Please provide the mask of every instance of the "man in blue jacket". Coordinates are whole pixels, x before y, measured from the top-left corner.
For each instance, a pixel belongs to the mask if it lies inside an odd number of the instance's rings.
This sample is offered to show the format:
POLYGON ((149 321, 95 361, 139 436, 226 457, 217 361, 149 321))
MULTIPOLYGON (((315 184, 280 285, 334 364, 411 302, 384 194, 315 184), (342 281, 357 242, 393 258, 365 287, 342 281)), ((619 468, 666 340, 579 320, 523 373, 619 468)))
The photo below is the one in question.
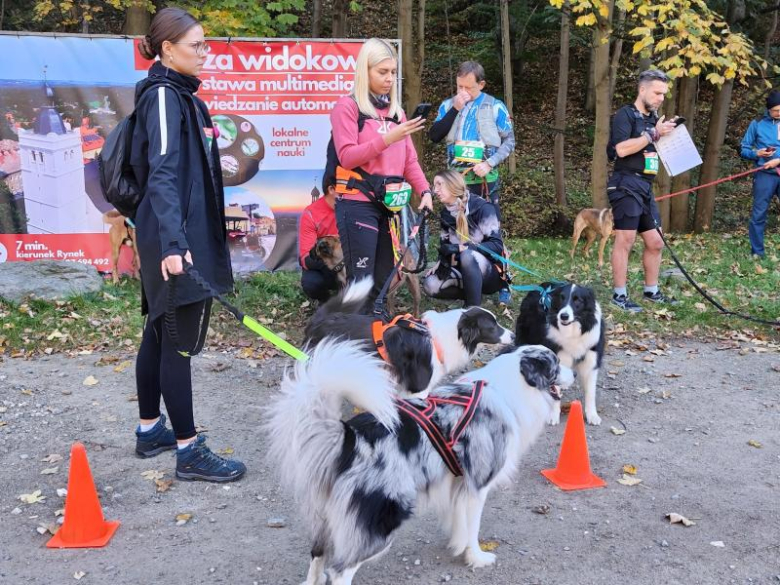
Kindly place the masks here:
POLYGON ((764 233, 768 212, 773 196, 780 196, 780 175, 777 170, 780 163, 780 91, 774 90, 769 93, 766 102, 767 111, 761 119, 752 121, 741 143, 741 156, 745 159, 752 160, 763 169, 755 174, 753 186, 753 204, 749 227, 749 238, 752 255, 760 259, 764 259, 764 233))

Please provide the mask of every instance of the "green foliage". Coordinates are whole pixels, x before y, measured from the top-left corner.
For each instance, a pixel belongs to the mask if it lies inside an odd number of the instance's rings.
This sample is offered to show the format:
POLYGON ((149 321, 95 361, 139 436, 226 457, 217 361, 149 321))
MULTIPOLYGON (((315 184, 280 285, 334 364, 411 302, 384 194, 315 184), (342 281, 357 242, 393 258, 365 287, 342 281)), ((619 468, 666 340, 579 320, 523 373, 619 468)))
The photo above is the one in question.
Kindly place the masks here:
POLYGON ((179 4, 202 22, 207 36, 260 37, 274 37, 291 33, 292 29, 299 19, 299 15, 305 8, 305 0, 279 0, 271 2, 258 2, 254 0, 187 0, 179 4))

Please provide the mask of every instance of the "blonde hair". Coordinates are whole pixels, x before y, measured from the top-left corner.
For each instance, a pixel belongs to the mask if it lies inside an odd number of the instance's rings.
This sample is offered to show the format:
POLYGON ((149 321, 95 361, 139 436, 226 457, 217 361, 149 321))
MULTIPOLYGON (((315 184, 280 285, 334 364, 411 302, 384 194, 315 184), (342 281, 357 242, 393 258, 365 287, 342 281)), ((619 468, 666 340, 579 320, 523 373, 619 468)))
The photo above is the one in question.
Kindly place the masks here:
MULTIPOLYGON (((370 96, 369 69, 388 59, 393 59, 398 65, 398 55, 394 47, 387 41, 376 38, 371 38, 364 43, 357 57, 355 72, 355 81, 352 93, 360 111, 365 115, 374 118, 378 118, 378 113, 371 101, 370 96)), ((391 118, 396 117, 400 120, 403 113, 398 96, 398 84, 393 83, 390 93, 390 102, 388 116, 391 118)))
POLYGON ((458 213, 456 219, 456 227, 459 239, 463 244, 464 236, 470 236, 466 212, 469 193, 463 175, 457 171, 452 169, 448 169, 437 173, 436 177, 440 178, 448 192, 458 199, 458 213))

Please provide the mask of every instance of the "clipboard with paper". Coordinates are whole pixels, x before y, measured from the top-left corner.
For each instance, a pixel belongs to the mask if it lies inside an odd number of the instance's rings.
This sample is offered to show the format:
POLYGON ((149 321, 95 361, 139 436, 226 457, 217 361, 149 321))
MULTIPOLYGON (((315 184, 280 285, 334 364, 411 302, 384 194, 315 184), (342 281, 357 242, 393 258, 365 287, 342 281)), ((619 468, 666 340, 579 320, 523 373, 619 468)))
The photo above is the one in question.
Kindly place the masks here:
POLYGON ((668 174, 673 177, 683 173, 702 164, 702 160, 696 147, 685 125, 681 124, 675 128, 672 132, 660 138, 655 144, 656 151, 668 174))

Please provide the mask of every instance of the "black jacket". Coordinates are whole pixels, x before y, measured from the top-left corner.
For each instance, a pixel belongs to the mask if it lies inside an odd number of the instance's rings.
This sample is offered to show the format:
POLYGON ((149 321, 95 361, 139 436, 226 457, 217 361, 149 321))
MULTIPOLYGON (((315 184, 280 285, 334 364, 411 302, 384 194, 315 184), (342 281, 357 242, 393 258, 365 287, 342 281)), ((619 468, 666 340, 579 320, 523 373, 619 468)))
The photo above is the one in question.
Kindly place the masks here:
MULTIPOLYGON (((466 213, 470 240, 465 242, 467 246, 482 254, 495 264, 495 259, 488 252, 475 246, 476 243, 496 254, 502 255, 504 247, 500 231, 500 224, 493 204, 474 194, 469 194, 466 213)), ((452 254, 459 255, 458 246, 460 241, 456 226, 456 219, 445 207, 441 212, 440 219, 441 225, 439 259, 446 263, 452 254)))
MULTIPOLYGON (((136 122, 131 153, 131 165, 144 194, 136 214, 137 244, 141 261, 143 294, 143 312, 155 319, 165 312, 168 288, 161 275, 161 261, 165 257, 190 251, 195 268, 220 294, 232 290, 233 282, 229 251, 227 247, 223 187, 216 140, 208 139, 204 127, 214 129, 205 103, 193 95, 201 83, 197 78, 181 74, 157 62, 149 69, 149 76, 136 85, 136 122), (153 86, 162 80, 174 87, 153 86)), ((185 275, 177 278, 175 306, 197 302, 210 296, 185 275)))

